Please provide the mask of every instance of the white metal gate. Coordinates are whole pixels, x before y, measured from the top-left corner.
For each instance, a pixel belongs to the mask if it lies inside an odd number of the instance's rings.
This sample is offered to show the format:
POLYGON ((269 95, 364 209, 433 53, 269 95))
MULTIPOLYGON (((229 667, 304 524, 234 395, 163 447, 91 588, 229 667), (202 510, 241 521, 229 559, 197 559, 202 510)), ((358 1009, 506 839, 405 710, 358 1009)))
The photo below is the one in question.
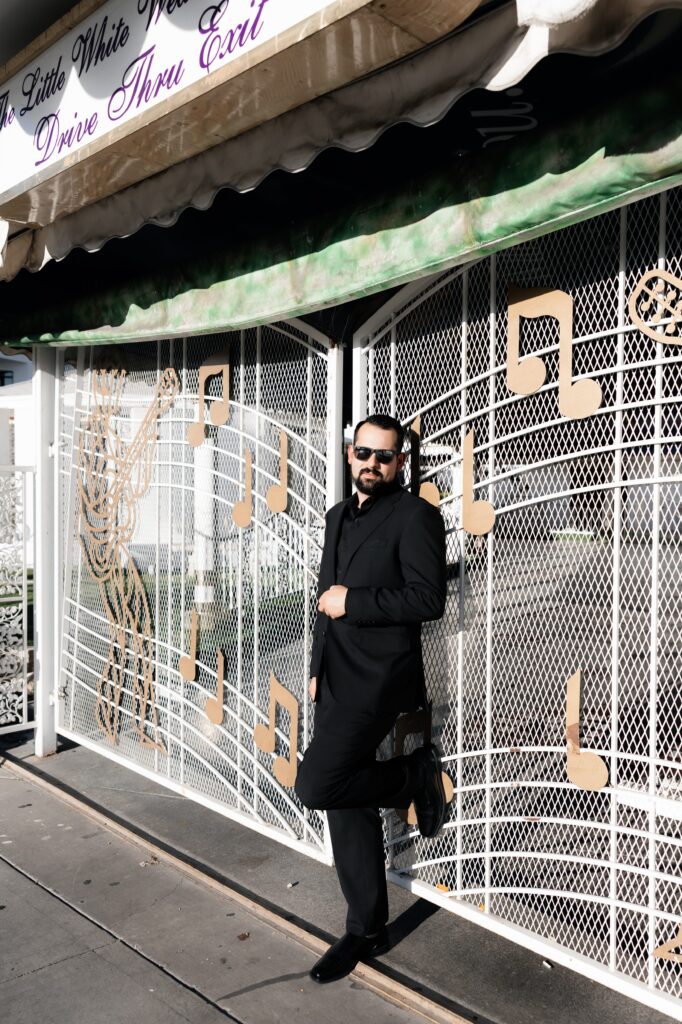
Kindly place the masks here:
MULTIPOLYGON (((391 412, 407 425, 421 416, 421 477, 437 484, 448 534, 449 598, 445 617, 423 629, 428 683, 434 703, 434 732, 455 785, 454 812, 438 840, 424 841, 391 813, 387 819, 389 862, 394 879, 445 906, 682 1019, 682 968, 664 948, 682 929, 682 719, 679 706, 682 665, 682 350, 679 336, 682 260, 682 191, 675 190, 407 287, 356 334, 354 353, 355 421, 370 412, 391 412), (561 290, 573 299, 572 324, 566 315, 562 366, 557 318, 528 307, 520 325, 521 357, 537 355, 546 367, 545 382, 514 391, 508 385, 508 287, 561 290), (582 684, 581 743, 608 768, 608 786, 589 792, 568 779, 566 736, 568 682, 579 671, 582 684), (674 278, 635 310, 649 323, 648 333, 633 324, 627 302, 646 272, 664 267, 674 278), (462 528, 463 501, 491 503, 496 519, 491 531, 476 537, 462 528), (599 382, 582 391, 580 417, 562 415, 572 377, 599 382), (474 491, 468 494, 462 460, 472 430, 474 491)), ((544 313, 552 312, 552 299, 544 295, 544 313)))
POLYGON ((82 350, 60 357, 60 501, 65 541, 58 730, 199 801, 319 858, 329 860, 322 815, 301 808, 292 787, 296 764, 309 740, 308 654, 325 509, 340 497, 340 350, 307 325, 294 321, 251 330, 191 339, 82 350))
POLYGON ((33 470, 25 467, 6 466, 0 468, 0 735, 33 727, 29 710, 29 702, 32 679, 30 642, 32 638, 32 564, 27 525, 28 508, 33 499, 33 470))

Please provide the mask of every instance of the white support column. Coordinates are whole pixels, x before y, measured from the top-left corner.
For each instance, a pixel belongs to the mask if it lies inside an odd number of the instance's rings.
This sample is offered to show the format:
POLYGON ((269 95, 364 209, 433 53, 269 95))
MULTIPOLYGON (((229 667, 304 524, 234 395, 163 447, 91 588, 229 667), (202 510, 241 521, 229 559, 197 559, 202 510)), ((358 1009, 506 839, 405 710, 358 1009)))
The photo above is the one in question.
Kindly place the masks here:
POLYGON ((332 342, 327 354, 327 469, 327 505, 328 509, 343 498, 343 433, 342 410, 343 366, 343 348, 332 342))
POLYGON ((367 340, 367 335, 358 333, 353 338, 352 363, 352 392, 353 426, 367 417, 367 372, 368 354, 363 353, 362 349, 367 340))
POLYGON ((56 712, 57 667, 55 653, 54 612, 59 566, 55 564, 56 541, 54 512, 56 467, 55 420, 56 351, 46 346, 35 346, 33 350, 34 365, 33 388, 34 409, 36 420, 36 506, 34 587, 35 697, 35 748, 37 756, 44 757, 57 751, 56 712))

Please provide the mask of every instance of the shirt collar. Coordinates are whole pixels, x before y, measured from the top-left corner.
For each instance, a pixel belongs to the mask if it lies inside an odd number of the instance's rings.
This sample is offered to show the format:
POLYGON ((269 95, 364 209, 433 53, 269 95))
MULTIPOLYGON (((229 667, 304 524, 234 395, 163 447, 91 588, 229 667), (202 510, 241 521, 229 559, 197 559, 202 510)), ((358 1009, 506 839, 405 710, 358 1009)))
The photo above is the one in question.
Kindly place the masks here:
POLYGON ((379 502, 384 498, 392 494, 401 489, 397 476, 391 483, 376 496, 371 495, 367 497, 361 506, 359 504, 357 490, 351 500, 349 506, 349 512, 352 519, 355 519, 366 514, 379 502))

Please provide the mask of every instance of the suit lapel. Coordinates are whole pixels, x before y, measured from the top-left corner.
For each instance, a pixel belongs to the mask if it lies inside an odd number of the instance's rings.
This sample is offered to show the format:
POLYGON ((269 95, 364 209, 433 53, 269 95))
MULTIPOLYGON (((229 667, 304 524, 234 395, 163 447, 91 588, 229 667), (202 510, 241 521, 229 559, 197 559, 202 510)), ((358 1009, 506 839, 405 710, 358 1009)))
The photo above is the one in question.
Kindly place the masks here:
POLYGON ((362 527, 354 537, 347 550, 345 564, 337 568, 345 576, 353 558, 357 552, 368 539, 386 520, 393 512, 402 495, 402 489, 386 496, 380 500, 376 507, 369 512, 362 522, 362 527))

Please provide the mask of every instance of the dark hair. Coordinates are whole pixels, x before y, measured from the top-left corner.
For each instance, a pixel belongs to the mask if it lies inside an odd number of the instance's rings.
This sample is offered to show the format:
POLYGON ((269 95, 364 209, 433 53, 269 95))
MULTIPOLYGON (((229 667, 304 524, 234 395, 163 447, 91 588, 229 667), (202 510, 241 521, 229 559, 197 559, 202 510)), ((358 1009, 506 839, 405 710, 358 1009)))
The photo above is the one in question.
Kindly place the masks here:
POLYGON ((398 420, 389 415, 379 414, 374 414, 361 421, 355 426, 353 438, 353 444, 356 441, 359 430, 363 425, 368 424, 375 426, 385 431, 392 430, 396 435, 396 447, 398 452, 401 452, 404 444, 405 430, 398 420))

